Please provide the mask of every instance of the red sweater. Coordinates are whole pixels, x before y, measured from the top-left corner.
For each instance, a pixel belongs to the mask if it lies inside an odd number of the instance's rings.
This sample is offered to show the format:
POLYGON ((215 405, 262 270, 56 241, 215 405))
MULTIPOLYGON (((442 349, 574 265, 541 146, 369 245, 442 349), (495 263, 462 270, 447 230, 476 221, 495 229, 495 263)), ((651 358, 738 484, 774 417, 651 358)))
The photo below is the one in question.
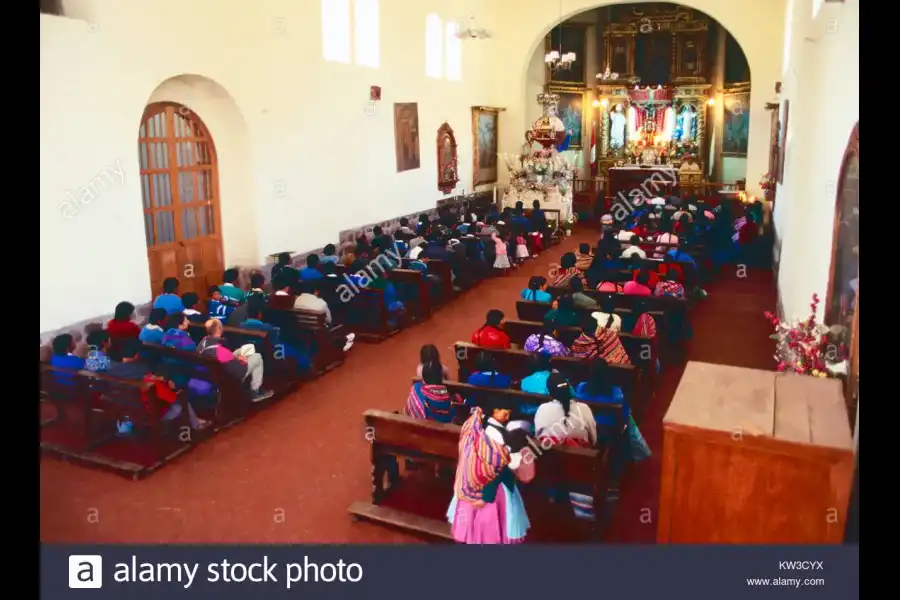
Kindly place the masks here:
POLYGON ((475 331, 472 337, 472 343, 484 348, 497 349, 508 349, 512 346, 509 337, 503 330, 495 328, 491 326, 485 326, 475 331))
POLYGON ((131 321, 124 321, 112 319, 107 324, 106 329, 111 339, 120 339, 137 338, 140 334, 140 329, 138 325, 131 321))

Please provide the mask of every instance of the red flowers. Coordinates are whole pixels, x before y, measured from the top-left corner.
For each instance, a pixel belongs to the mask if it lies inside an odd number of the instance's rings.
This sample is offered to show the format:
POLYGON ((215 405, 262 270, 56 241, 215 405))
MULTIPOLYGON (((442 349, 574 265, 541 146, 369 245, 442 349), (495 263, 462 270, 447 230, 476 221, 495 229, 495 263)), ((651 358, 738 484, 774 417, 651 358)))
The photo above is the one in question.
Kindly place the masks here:
POLYGON ((816 313, 820 300, 817 294, 813 294, 810 306, 810 316, 804 320, 797 320, 792 324, 782 321, 770 311, 765 311, 764 316, 775 329, 770 338, 776 341, 776 370, 780 372, 791 371, 802 374, 810 374, 821 377, 827 376, 829 367, 844 361, 847 356, 846 345, 830 341, 828 328, 816 323, 816 313))

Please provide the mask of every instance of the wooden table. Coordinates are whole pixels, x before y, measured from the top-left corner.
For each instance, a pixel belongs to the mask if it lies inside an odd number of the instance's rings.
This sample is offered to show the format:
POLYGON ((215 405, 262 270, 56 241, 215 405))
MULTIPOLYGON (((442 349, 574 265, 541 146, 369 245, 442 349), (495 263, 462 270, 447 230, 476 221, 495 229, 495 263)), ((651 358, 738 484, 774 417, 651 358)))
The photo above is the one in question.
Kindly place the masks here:
POLYGON ((657 542, 662 543, 745 543, 795 544, 842 543, 854 469, 852 435, 839 381, 704 363, 689 362, 664 420, 661 485, 657 542))

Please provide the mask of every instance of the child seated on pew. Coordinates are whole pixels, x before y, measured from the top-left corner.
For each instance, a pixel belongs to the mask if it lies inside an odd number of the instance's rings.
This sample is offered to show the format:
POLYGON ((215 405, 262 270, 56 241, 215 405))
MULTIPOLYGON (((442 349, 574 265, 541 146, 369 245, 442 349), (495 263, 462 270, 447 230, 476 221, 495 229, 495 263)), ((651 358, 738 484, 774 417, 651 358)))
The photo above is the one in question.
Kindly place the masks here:
POLYGON ((113 318, 107 322, 106 329, 111 339, 115 341, 138 337, 140 334, 140 327, 133 321, 135 306, 131 303, 126 301, 117 304, 113 318))
POLYGON ((483 348, 500 349, 507 349, 511 347, 511 342, 509 337, 502 327, 505 316, 503 312, 497 309, 491 309, 487 314, 485 324, 474 332, 470 342, 483 348))
MULTIPOLYGON (((63 369, 71 371, 77 371, 85 369, 85 360, 77 356, 73 353, 76 346, 73 336, 69 334, 60 334, 53 339, 52 346, 53 352, 50 361, 51 366, 59 369, 63 369)), ((66 374, 54 373, 53 378, 56 383, 64 385, 74 385, 74 377, 70 376, 66 374)))
POLYGON ((450 375, 450 371, 446 366, 442 365, 440 354, 438 348, 433 344, 426 344, 421 347, 420 352, 420 362, 415 373, 417 378, 423 378, 423 373, 424 365, 429 364, 436 364, 441 365, 442 374, 444 379, 447 380, 451 379, 450 375))
POLYGON ((183 295, 182 300, 184 307, 183 313, 191 323, 205 323, 209 317, 201 312, 196 308, 199 303, 199 295, 193 292, 188 292, 183 295))
POLYGON ((672 254, 667 253, 663 258, 663 264, 660 265, 658 269, 658 281, 651 287, 655 288, 658 283, 664 279, 669 272, 674 273, 677 281, 684 283, 684 270, 676 261, 672 254))
POLYGON ((553 308, 544 316, 544 323, 552 323, 556 326, 561 327, 571 327, 578 326, 580 319, 579 314, 576 310, 571 295, 565 294, 557 299, 553 304, 553 308))
POLYGON ((208 290, 209 297, 208 306, 209 317, 225 322, 229 319, 237 306, 236 303, 226 298, 221 292, 219 286, 211 286, 208 290))
POLYGON ((85 369, 92 372, 103 372, 108 370, 110 364, 109 351, 111 343, 111 339, 109 333, 103 330, 95 330, 88 334, 86 341, 88 345, 88 354, 85 363, 85 369))
POLYGON ((596 300, 584 293, 584 285, 582 280, 574 277, 570 282, 570 293, 574 306, 576 310, 598 310, 598 305, 596 300))
POLYGON ((323 256, 320 260, 321 263, 326 263, 337 264, 339 259, 336 253, 336 247, 333 243, 328 243, 323 249, 323 256))
MULTIPOLYGON (((298 345, 285 343, 281 338, 280 328, 263 321, 263 316, 265 304, 261 298, 250 296, 247 303, 247 319, 241 322, 239 327, 245 329, 269 332, 268 338, 274 350, 274 356, 275 360, 292 359, 297 363, 295 369, 298 374, 307 372, 310 368, 312 363, 309 350, 298 345)), ((257 346, 257 353, 262 349, 257 346)))
POLYGON ((579 246, 578 252, 576 252, 576 267, 582 272, 586 272, 590 267, 594 258, 594 253, 592 252, 590 244, 586 243, 581 243, 579 246))
POLYGON ((184 309, 181 299, 177 294, 177 290, 179 286, 179 279, 172 277, 164 279, 163 286, 163 293, 158 296, 154 301, 153 308, 162 308, 166 310, 167 314, 171 314, 176 312, 180 312, 184 309))
POLYGON ((413 383, 404 408, 404 414, 415 418, 431 420, 442 423, 449 423, 453 421, 454 414, 451 404, 455 402, 461 404, 462 400, 457 394, 451 394, 444 384, 443 366, 438 362, 427 362, 420 366, 420 376, 422 380, 413 383))
POLYGON ((567 287, 571 279, 575 277, 584 279, 584 275, 576 266, 576 253, 568 252, 561 256, 559 267, 552 270, 556 271, 551 274, 550 287, 567 287))
MULTIPOLYGON (((551 362, 551 357, 548 353, 535 353, 531 358, 531 374, 522 379, 520 386, 521 391, 533 394, 542 395, 548 395, 547 381, 552 371, 551 362)), ((522 415, 529 416, 533 416, 538 409, 538 405, 521 405, 518 410, 522 415)))
POLYGON ((525 341, 523 348, 524 351, 532 353, 544 353, 554 356, 569 356, 570 353, 563 343, 558 340, 557 325, 552 321, 546 321, 541 326, 540 333, 531 334, 525 341))
POLYGON ((520 292, 520 296, 523 300, 546 303, 551 303, 553 299, 551 295, 546 290, 548 283, 545 277, 539 276, 532 276, 529 280, 528 287, 520 292))
POLYGON ((153 308, 148 317, 148 321, 141 330, 138 338, 141 342, 161 345, 165 332, 163 328, 167 314, 165 308, 153 308))
MULTIPOLYGON (((161 417, 164 420, 169 421, 178 418, 182 413, 182 406, 176 402, 177 396, 174 391, 176 386, 173 382, 155 374, 147 364, 141 361, 140 354, 140 343, 137 339, 125 340, 120 347, 121 361, 110 362, 107 375, 122 379, 137 381, 156 382, 156 388, 157 396, 163 403, 164 412, 161 417)), ((210 421, 198 418, 192 405, 188 404, 188 418, 191 429, 202 430, 210 426, 210 421)), ((120 432, 130 432, 131 428, 129 422, 127 428, 120 424, 120 432)))
POLYGON ((460 431, 459 456, 454 485, 454 493, 446 514, 455 542, 467 544, 512 544, 524 542, 530 523, 515 481, 530 482, 535 476, 535 457, 529 445, 527 436, 523 430, 507 431, 507 426, 514 408, 513 402, 504 397, 489 397, 482 407, 475 407, 460 431))
POLYGON ((651 286, 656 284, 652 284, 652 272, 647 269, 642 269, 634 275, 634 279, 625 283, 622 292, 624 295, 645 296, 652 296, 652 291, 651 286))
POLYGON ((685 290, 683 285, 678 279, 677 271, 671 270, 665 274, 664 279, 657 284, 653 291, 653 295, 665 297, 685 298, 685 290))
POLYGON ((628 238, 630 245, 621 252, 621 259, 630 260, 634 255, 642 259, 646 259, 646 253, 640 246, 641 238, 635 234, 631 234, 629 238, 628 238))
MULTIPOLYGON (((575 398, 598 404, 610 403, 623 405, 622 423, 627 427, 629 458, 636 462, 646 459, 653 454, 639 430, 634 420, 621 388, 612 384, 612 378, 608 364, 602 359, 597 359, 592 362, 588 381, 579 383, 575 391, 575 398)), ((594 419, 598 425, 610 432, 615 434, 617 424, 608 415, 598 415, 594 419)))
POLYGON ((504 389, 508 389, 511 384, 511 378, 498 372, 495 367, 495 362, 492 354, 482 351, 477 354, 475 358, 475 365, 476 371, 468 376, 466 383, 477 386, 504 389))
POLYGON ((239 287, 240 271, 235 268, 231 268, 224 271, 223 276, 223 284, 219 286, 219 290, 223 298, 231 301, 235 303, 242 303, 246 298, 246 292, 239 287))
MULTIPOLYGON (((597 425, 590 407, 586 404, 572 399, 572 392, 568 379, 555 371, 548 380, 548 389, 551 400, 541 405, 534 417, 536 435, 544 448, 546 444, 588 448, 594 448, 598 438, 597 425)), ((562 486, 555 490, 554 495, 562 495, 563 499, 567 493, 576 517, 586 519, 594 519, 593 497, 587 489, 573 489, 569 486, 562 486)))
POLYGON ((260 272, 256 271, 250 274, 250 291, 248 292, 246 300, 249 302, 251 298, 260 298, 264 305, 268 298, 268 294, 263 289, 265 285, 265 276, 260 272))

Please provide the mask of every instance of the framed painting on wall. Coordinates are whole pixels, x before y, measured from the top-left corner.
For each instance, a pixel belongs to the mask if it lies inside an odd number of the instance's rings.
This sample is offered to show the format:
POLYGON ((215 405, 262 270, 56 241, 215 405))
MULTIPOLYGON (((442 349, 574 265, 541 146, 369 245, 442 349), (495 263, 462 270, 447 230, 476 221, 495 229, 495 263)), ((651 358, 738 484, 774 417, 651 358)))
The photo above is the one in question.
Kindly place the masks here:
POLYGON ((420 156, 417 103, 394 103, 394 126, 397 173, 420 168, 420 156))
POLYGON ((750 96, 749 92, 733 93, 724 95, 724 121, 723 154, 725 156, 746 158, 748 149, 749 131, 749 104, 750 96))
POLYGON ((549 91, 558 95, 559 99, 557 110, 557 115, 563 122, 566 132, 571 132, 571 137, 569 149, 577 150, 583 148, 584 126, 584 90, 568 88, 557 89, 551 88, 549 91))
POLYGON ((473 189, 479 185, 498 182, 498 129, 500 109, 485 107, 472 107, 473 149, 473 189))

